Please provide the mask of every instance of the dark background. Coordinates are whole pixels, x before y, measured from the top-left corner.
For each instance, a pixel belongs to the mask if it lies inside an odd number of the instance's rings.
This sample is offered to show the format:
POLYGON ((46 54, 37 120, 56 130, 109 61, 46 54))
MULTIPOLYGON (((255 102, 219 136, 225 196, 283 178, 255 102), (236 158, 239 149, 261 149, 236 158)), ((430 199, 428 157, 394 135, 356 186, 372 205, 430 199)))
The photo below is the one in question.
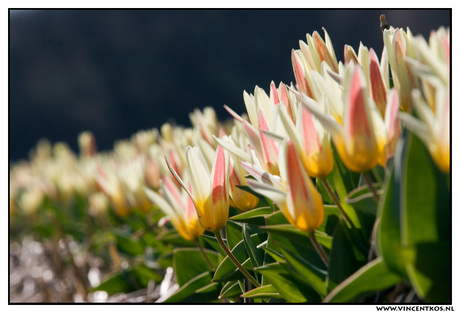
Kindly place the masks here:
POLYGON ((267 91, 272 80, 277 84, 282 81, 288 84, 294 80, 290 56, 292 48, 299 49, 298 40, 305 40, 305 34, 317 30, 323 36, 322 26, 326 28, 332 40, 338 60, 343 60, 343 45, 348 44, 358 50, 360 40, 380 56, 383 46, 379 20, 380 14, 385 14, 389 24, 398 27, 410 27, 413 34, 421 34, 427 39, 431 30, 443 26, 450 26, 451 10, 431 10, 9 10, 9 160, 14 161, 28 157, 28 153, 40 138, 48 138, 51 142, 65 141, 76 151, 78 133, 90 129, 95 135, 99 150, 111 149, 114 141, 127 138, 139 130, 159 127, 166 121, 174 121, 183 126, 189 126, 188 114, 195 108, 214 106, 220 119, 228 118, 228 114, 222 107, 225 103, 239 113, 244 113, 243 90, 252 93, 257 84, 267 91))

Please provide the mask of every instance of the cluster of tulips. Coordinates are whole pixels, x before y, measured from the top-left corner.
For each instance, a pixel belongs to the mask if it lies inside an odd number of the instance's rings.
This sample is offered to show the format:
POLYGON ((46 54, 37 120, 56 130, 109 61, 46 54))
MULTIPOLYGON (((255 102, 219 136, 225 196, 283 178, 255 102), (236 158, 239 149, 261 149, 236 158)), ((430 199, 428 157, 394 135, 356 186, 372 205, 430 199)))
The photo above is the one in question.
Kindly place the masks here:
MULTIPOLYGON (((191 129, 165 123, 159 130, 140 131, 127 140, 117 142, 111 152, 97 152, 95 138, 89 131, 79 135, 80 155, 76 155, 63 143, 52 145, 42 140, 33 151, 30 160, 10 166, 10 216, 13 235, 28 231, 44 215, 62 217, 60 228, 76 238, 80 220, 102 228, 112 234, 112 260, 125 259, 128 265, 116 268, 108 279, 92 289, 112 293, 146 286, 148 280, 138 271, 128 271, 141 263, 146 274, 170 267, 174 270, 175 284, 158 302, 249 302, 262 303, 285 302, 451 302, 450 103, 450 31, 442 27, 431 33, 428 41, 406 30, 386 26, 382 16, 383 50, 381 55, 361 44, 357 52, 350 46, 344 46, 344 62, 338 62, 328 32, 309 34, 291 54, 295 84, 271 83, 268 92, 256 86, 253 94, 243 93, 247 113, 240 114, 224 106, 233 119, 220 124, 213 109, 196 110, 190 114, 191 129), (118 270, 133 275, 138 284, 115 288, 118 270)), ((80 236, 83 243, 89 236, 80 236)), ((101 234, 93 231, 92 238, 101 234)))

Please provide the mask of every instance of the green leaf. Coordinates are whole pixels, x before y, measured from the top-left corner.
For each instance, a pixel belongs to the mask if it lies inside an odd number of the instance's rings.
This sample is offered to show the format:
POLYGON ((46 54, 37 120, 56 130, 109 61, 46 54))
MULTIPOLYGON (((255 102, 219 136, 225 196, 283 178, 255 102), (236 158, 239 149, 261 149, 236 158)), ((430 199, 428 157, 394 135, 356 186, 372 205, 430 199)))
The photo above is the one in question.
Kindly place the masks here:
POLYGON ((404 258, 407 272, 411 282, 419 297, 430 302, 444 302, 450 300, 449 296, 450 292, 445 293, 441 292, 450 284, 451 275, 444 270, 445 275, 440 275, 440 269, 451 269, 450 248, 451 244, 450 239, 451 212, 450 193, 447 177, 436 166, 422 141, 414 135, 409 135, 407 142, 407 153, 404 160, 401 164, 401 205, 402 209, 401 222, 401 241, 403 246, 414 250, 412 258, 404 258))
POLYGON ((331 236, 333 233, 335 229, 341 215, 340 211, 336 205, 324 205, 324 218, 323 222, 319 228, 318 227, 318 231, 321 231, 331 236))
POLYGON ((163 277, 143 264, 141 264, 136 267, 129 270, 120 272, 110 276, 110 277, 105 280, 98 286, 92 289, 94 291, 98 291, 102 290, 106 292, 111 295, 117 293, 126 293, 143 288, 147 287, 149 281, 153 280, 158 283, 163 279, 163 277))
POLYGON ((282 297, 284 299, 289 302, 295 303, 308 302, 319 302, 322 300, 320 298, 310 287, 300 283, 291 277, 291 276, 283 267, 280 263, 271 263, 255 269, 258 273, 262 274, 282 297))
POLYGON ((243 227, 241 223, 234 222, 232 221, 228 221, 226 225, 226 236, 228 247, 231 249, 239 242, 243 239, 242 229, 243 227))
MULTIPOLYGON (((202 236, 201 234, 201 238, 219 253, 220 255, 225 257, 226 255, 224 251, 220 245, 215 237, 203 234, 202 236)), ((226 239, 223 238, 224 243, 226 243, 226 239)))
MULTIPOLYGON (((289 224, 287 225, 269 226, 261 227, 271 233, 275 233, 284 236, 288 239, 292 240, 299 243, 304 243, 309 240, 309 235, 306 233, 297 229, 289 224)), ((326 248, 330 249, 332 245, 332 237, 331 237, 324 233, 319 231, 315 231, 315 234, 319 243, 320 243, 326 248)))
POLYGON ((121 234, 119 233, 115 233, 114 235, 116 240, 116 244, 119 251, 132 256, 141 255, 144 253, 144 247, 143 243, 138 240, 133 239, 128 235, 121 234))
POLYGON ((91 290, 94 291, 106 291, 110 295, 118 293, 127 293, 135 290, 135 288, 130 281, 128 277, 128 273, 124 272, 122 273, 117 273, 113 275, 106 279, 102 282, 96 287, 91 290))
MULTIPOLYGON (((322 197, 324 205, 325 204, 334 204, 334 202, 324 185, 323 179, 317 178, 316 181, 316 188, 320 193, 322 197)), ((326 179, 331 187, 334 186, 334 180, 332 172, 327 175, 325 179, 326 179)))
POLYGON ((337 285, 347 278, 367 262, 367 255, 362 252, 357 246, 353 239, 351 231, 343 220, 338 223, 333 239, 332 248, 329 255, 330 259, 329 268, 328 290, 332 290, 337 285))
MULTIPOLYGON (((377 207, 377 202, 366 184, 357 188, 352 191, 346 196, 345 201, 359 211, 374 215, 376 215, 377 207)), ((374 189, 378 190, 377 183, 374 189)))
POLYGON ((400 282, 401 280, 400 276, 392 273, 381 258, 378 258, 373 260, 361 268, 355 273, 346 279, 327 295, 323 302, 327 302, 344 303, 354 301, 360 296, 370 293, 374 293, 388 288, 400 282))
POLYGON ((326 272, 316 267, 300 256, 292 252, 285 248, 281 247, 280 248, 286 260, 286 262, 290 269, 291 274, 297 279, 305 283, 310 286, 320 295, 324 297, 327 294, 326 277, 327 272, 326 272))
POLYGON ((451 302, 451 292, 452 280, 451 282, 452 274, 449 259, 450 245, 445 243, 433 242, 426 243, 418 243, 412 247, 403 250, 403 257, 407 265, 407 270, 410 280, 417 294, 422 296, 427 301, 435 303, 447 303, 451 302))
MULTIPOLYGON (((285 261, 285 259, 283 255, 281 253, 274 250, 270 248, 262 246, 261 248, 266 252, 266 255, 270 255, 273 259, 274 261, 278 262, 285 261)), ((266 256, 264 260, 264 265, 268 263, 268 262, 266 262, 266 256)), ((269 263, 273 263, 274 262, 269 262, 269 263)), ((279 247, 278 248, 279 250, 279 247)))
POLYGON ((142 287, 147 287, 148 284, 151 279, 157 283, 159 283, 163 280, 163 276, 158 273, 154 271, 150 268, 143 264, 141 264, 128 271, 130 275, 131 275, 136 279, 138 284, 142 287))
MULTIPOLYGON (((276 212, 267 218, 267 226, 259 227, 265 229, 269 232, 269 237, 267 247, 281 254, 279 247, 281 246, 286 248, 293 252, 298 254, 315 266, 325 270, 325 267, 321 259, 318 255, 309 238, 306 233, 298 230, 288 223, 282 212, 276 212), (285 224, 281 225, 279 224, 284 221, 285 224)), ((324 236, 319 232, 315 232, 318 236, 318 240, 328 245, 323 239, 324 236)))
POLYGON ((245 224, 243 224, 243 240, 246 250, 248 253, 251 261, 252 267, 257 267, 263 265, 264 256, 264 252, 262 249, 258 249, 255 241, 261 243, 267 239, 267 234, 262 234, 258 233, 250 234, 250 228, 245 224))
MULTIPOLYGON (((181 286, 187 282, 194 277, 204 272, 211 270, 205 260, 203 256, 198 248, 178 248, 173 251, 173 266, 178 284, 181 286)), ((217 258, 217 253, 207 250, 205 252, 214 267, 218 265, 217 258)))
POLYGON ((219 296, 219 299, 226 298, 230 298, 238 296, 240 296, 243 292, 238 281, 230 281, 226 283, 222 289, 219 296))
MULTIPOLYGON (((231 259, 226 256, 222 262, 221 262, 217 268, 212 281, 223 281, 241 279, 245 277, 237 268, 234 264, 231 259)), ((244 268, 248 270, 252 270, 252 265, 246 250, 242 239, 231 251, 235 258, 242 264, 244 268)))
POLYGON ((354 173, 345 168, 345 166, 341 163, 340 158, 336 152, 335 154, 334 167, 332 172, 333 174, 336 191, 339 197, 342 207, 357 228, 360 229, 361 227, 360 221, 356 212, 354 208, 349 204, 345 200, 345 199, 349 192, 357 187, 358 183, 355 177, 357 173, 354 173))
MULTIPOLYGON (((400 197, 399 190, 400 180, 395 180, 395 168, 386 178, 384 185, 384 189, 385 191, 381 198, 378 215, 380 219, 378 226, 376 240, 376 246, 378 255, 380 255, 387 265, 394 273, 398 273, 399 275, 408 279, 406 271, 401 255, 401 226, 400 197)), ((395 156, 395 160, 397 159, 398 151, 401 148, 398 146, 395 156)))
POLYGON ((263 285, 265 286, 258 287, 251 290, 241 295, 241 297, 248 298, 254 298, 252 299, 258 298, 265 299, 269 299, 273 298, 282 299, 282 297, 272 285, 263 285))
POLYGON ((261 207, 233 216, 228 220, 230 220, 238 222, 251 224, 258 225, 265 225, 265 217, 270 214, 273 213, 273 209, 269 207, 261 207))
POLYGON ((218 294, 206 297, 206 298, 201 295, 197 296, 196 291, 212 283, 212 277, 209 272, 205 272, 193 278, 182 286, 172 295, 163 302, 168 303, 180 303, 203 302, 212 300, 217 298, 218 294))

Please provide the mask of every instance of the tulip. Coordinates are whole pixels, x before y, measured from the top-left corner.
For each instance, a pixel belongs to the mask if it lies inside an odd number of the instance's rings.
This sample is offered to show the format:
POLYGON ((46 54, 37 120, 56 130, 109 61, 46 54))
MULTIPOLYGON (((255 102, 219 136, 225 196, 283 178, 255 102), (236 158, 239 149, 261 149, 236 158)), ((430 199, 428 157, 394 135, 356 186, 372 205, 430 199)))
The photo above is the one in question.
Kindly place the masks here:
POLYGON ((413 38, 409 28, 407 32, 398 28, 394 30, 391 26, 390 29, 384 29, 384 42, 388 55, 388 59, 390 66, 394 85, 398 91, 400 105, 403 111, 411 111, 412 107, 411 91, 415 88, 417 88, 417 82, 412 71, 407 62, 407 57, 413 57, 412 44, 413 38))
MULTIPOLYGON (((252 209, 256 207, 259 202, 259 198, 245 191, 238 187, 247 185, 245 175, 246 173, 240 163, 242 160, 240 156, 238 156, 238 151, 237 154, 232 153, 229 168, 229 183, 230 201, 230 205, 239 209, 243 211, 247 211, 252 209)), ((230 147, 227 150, 231 152, 239 148, 237 148, 235 143, 231 137, 223 136, 223 138, 214 138, 225 150, 225 147, 230 147)), ((232 135, 237 135, 237 128, 233 127, 232 135)), ((248 159, 245 152, 242 158, 248 159)))
POLYGON ((277 179, 275 175, 267 175, 256 168, 252 167, 248 164, 244 164, 248 171, 257 179, 247 181, 250 188, 274 201, 279 207, 288 220, 295 228, 308 233, 312 242, 326 265, 328 264, 328 258, 321 246, 317 243, 314 232, 322 225, 324 217, 324 210, 322 198, 307 173, 293 143, 290 140, 283 145, 283 155, 280 165, 282 168, 281 172, 285 175, 281 180, 277 179))
POLYGON ((333 161, 332 150, 330 144, 330 136, 319 122, 315 121, 314 118, 308 110, 302 106, 298 106, 297 115, 297 123, 295 127, 291 120, 287 117, 286 110, 282 109, 280 111, 280 116, 287 132, 301 158, 309 176, 321 178, 325 177, 332 171, 333 165, 333 161))
POLYGON ((313 100, 306 97, 299 92, 295 92, 300 100, 307 108, 323 125, 330 132, 335 145, 340 156, 345 165, 354 172, 367 172, 377 165, 379 154, 379 146, 384 146, 386 140, 381 132, 377 138, 371 113, 370 105, 367 93, 364 75, 361 68, 350 63, 348 70, 345 76, 345 82, 343 125, 341 125, 335 120, 323 112, 313 100))
POLYGON ((122 184, 118 176, 112 171, 106 171, 103 167, 99 167, 95 179, 97 184, 103 192, 107 195, 114 207, 116 213, 120 216, 125 217, 129 215, 130 211, 127 199, 126 199, 122 184))
POLYGON ((187 187, 183 181, 175 171, 168 160, 166 159, 170 171, 190 197, 194 204, 199 221, 204 229, 212 232, 216 232, 225 226, 228 219, 229 207, 228 174, 228 159, 225 155, 224 149, 220 145, 217 149, 215 158, 211 172, 210 172, 205 159, 198 147, 187 147, 186 152, 186 161, 190 172, 191 192, 187 187))
POLYGON ((184 190, 182 193, 180 191, 169 177, 164 176, 161 182, 160 191, 159 193, 147 188, 144 189, 149 199, 165 213, 171 220, 174 227, 185 240, 192 241, 196 240, 204 231, 203 227, 200 224, 192 201, 184 190))
POLYGON ((406 127, 414 133, 424 142, 430 153, 434 161, 441 171, 448 174, 450 171, 450 98, 447 88, 439 86, 436 90, 436 112, 434 113, 429 106, 423 99, 420 91, 415 89, 412 93, 414 107, 420 120, 404 112, 400 112, 400 118, 406 127))

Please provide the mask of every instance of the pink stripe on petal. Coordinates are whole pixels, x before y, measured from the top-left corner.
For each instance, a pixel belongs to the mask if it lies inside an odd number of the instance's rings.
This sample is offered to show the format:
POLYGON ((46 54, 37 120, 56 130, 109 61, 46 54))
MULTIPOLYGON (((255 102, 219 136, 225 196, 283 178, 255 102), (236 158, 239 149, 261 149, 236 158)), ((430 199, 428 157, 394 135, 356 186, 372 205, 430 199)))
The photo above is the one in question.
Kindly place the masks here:
POLYGON ((226 180, 226 169, 224 149, 220 145, 217 149, 216 158, 214 164, 214 170, 212 180, 212 202, 215 206, 218 202, 223 202, 228 201, 228 188, 226 180))
POLYGON ((292 120, 294 121, 294 118, 290 101, 289 102, 289 98, 286 86, 281 81, 280 85, 280 89, 281 91, 280 98, 281 102, 283 102, 292 120))
MULTIPOLYGON (((185 213, 189 221, 192 217, 196 217, 196 209, 194 204, 191 198, 189 197, 187 197, 185 209, 185 213)), ((188 189, 191 194, 191 183, 188 184, 188 189)))
POLYGON ((294 208, 300 208, 305 206, 305 204, 309 199, 309 192, 306 183, 306 178, 301 174, 306 171, 302 171, 301 164, 294 147, 293 142, 289 141, 287 149, 287 176, 290 195, 292 197, 294 208))
POLYGON ((224 105, 224 107, 230 114, 234 118, 240 122, 243 122, 244 120, 244 119, 229 107, 226 105, 224 105))
POLYGON ((366 109, 365 93, 363 88, 364 80, 361 73, 359 72, 360 68, 356 67, 353 74, 348 99, 348 108, 349 112, 348 116, 349 122, 348 129, 350 137, 353 138, 358 135, 366 134, 364 135, 370 138, 371 134, 371 127, 370 127, 366 109))
POLYGON ((276 105, 280 103, 278 93, 275 85, 273 81, 272 81, 270 85, 270 93, 271 91, 270 99, 273 100, 273 104, 276 105))
POLYGON ((345 64, 347 64, 352 61, 356 64, 359 64, 356 54, 352 47, 348 45, 345 45, 344 48, 344 56, 345 64))
POLYGON ((293 48, 291 54, 291 55, 296 81, 299 87, 299 90, 311 98, 313 97, 310 87, 309 87, 301 64, 299 59, 294 50, 293 48))
POLYGON ((370 52, 370 80, 372 97, 376 104, 383 118, 385 115, 385 108, 387 100, 386 99, 386 91, 385 87, 380 70, 379 63, 377 56, 374 50, 371 47, 370 52))
POLYGON ((173 197, 175 202, 180 206, 183 207, 184 205, 181 195, 178 190, 176 186, 169 177, 165 176, 163 178, 164 185, 165 187, 173 197))
POLYGON ((266 130, 271 131, 267 123, 261 110, 259 112, 259 131, 264 153, 268 167, 272 170, 272 166, 276 166, 278 162, 278 149, 276 144, 274 140, 267 136, 262 130, 266 130))
POLYGON ((260 139, 256 129, 250 124, 247 121, 243 120, 243 126, 250 142, 251 147, 253 148, 257 155, 260 159, 262 162, 264 159, 264 155, 263 148, 261 143, 261 139, 260 139))
POLYGON ((306 153, 309 155, 316 153, 322 150, 321 144, 320 144, 318 136, 313 120, 311 113, 304 107, 302 109, 302 117, 303 135, 306 153))
POLYGON ((337 73, 338 71, 337 67, 326 45, 320 36, 318 32, 314 31, 313 36, 315 40, 317 51, 319 55, 321 62, 324 61, 330 66, 333 71, 337 73))
POLYGON ((401 132, 399 122, 398 116, 399 110, 399 100, 398 95, 396 89, 393 89, 390 94, 390 98, 389 107, 387 111, 390 115, 385 119, 388 120, 387 127, 389 141, 391 141, 395 136, 399 136, 400 132, 401 132))

